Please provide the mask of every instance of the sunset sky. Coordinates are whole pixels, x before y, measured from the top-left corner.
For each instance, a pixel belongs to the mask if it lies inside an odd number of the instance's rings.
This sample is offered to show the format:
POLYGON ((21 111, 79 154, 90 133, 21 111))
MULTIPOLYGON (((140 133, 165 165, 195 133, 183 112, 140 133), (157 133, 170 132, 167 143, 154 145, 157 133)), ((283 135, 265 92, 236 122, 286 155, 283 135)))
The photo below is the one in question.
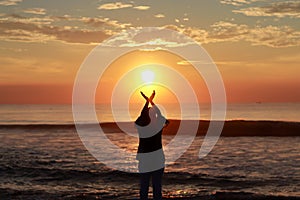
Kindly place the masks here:
MULTIPOLYGON (((134 27, 164 27, 181 32, 199 42, 210 55, 218 67, 223 78, 229 102, 300 102, 300 24, 300 1, 268 0, 150 0, 119 1, 99 0, 69 0, 63 1, 51 0, 0 0, 0 103, 10 104, 31 103, 71 103, 73 84, 78 70, 84 59, 97 44, 122 31, 134 27)), ((167 59, 168 55, 159 52, 147 54, 157 58, 157 62, 170 65, 184 65, 177 57, 167 59)), ((131 61, 137 56, 132 56, 127 63, 127 65, 144 64, 139 60, 131 61)), ((117 81, 118 76, 112 76, 112 80, 103 80, 109 87, 117 81)), ((147 63, 147 55, 140 54, 139 58, 147 63)), ((106 99, 99 99, 99 103, 110 101, 106 99)), ((209 97, 203 97, 202 101, 208 101, 209 97)), ((124 66, 119 66, 121 71, 125 70, 124 66)))

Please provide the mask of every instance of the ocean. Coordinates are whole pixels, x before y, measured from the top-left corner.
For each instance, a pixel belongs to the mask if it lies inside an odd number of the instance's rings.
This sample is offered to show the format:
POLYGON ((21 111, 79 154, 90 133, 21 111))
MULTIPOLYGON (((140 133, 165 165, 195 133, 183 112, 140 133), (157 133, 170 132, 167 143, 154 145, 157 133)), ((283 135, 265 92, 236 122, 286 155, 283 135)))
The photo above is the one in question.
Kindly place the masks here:
MULTIPOLYGON (((137 199, 139 191, 139 174, 123 172, 109 168, 92 156, 82 143, 73 125, 72 110, 70 105, 0 105, 0 199, 137 199)), ((300 199, 300 137, 278 137, 274 136, 262 137, 221 137, 215 147, 206 157, 199 159, 198 154, 204 136, 197 136, 188 150, 174 163, 167 166, 163 179, 163 196, 167 199, 275 199, 300 199)), ((247 121, 258 120, 300 122, 300 103, 255 103, 251 104, 229 104, 226 120, 243 120, 247 121)), ((132 152, 136 152, 138 139, 120 132, 116 132, 112 129, 106 133, 107 137, 120 147, 132 152)), ((110 122, 115 121, 108 105, 96 105, 99 122, 110 122)), ((164 114, 171 119, 181 119, 180 113, 169 105, 163 108, 164 114)), ((201 119, 207 120, 210 116, 209 105, 200 106, 201 119)), ((130 110, 132 121, 139 115, 141 104, 130 110)), ((163 143, 166 144, 175 136, 169 135, 163 135, 163 143)), ((125 115, 117 118, 127 122, 126 109, 120 108, 125 115)), ((190 110, 191 114, 187 119, 196 120, 190 110)), ((87 118, 86 123, 90 122, 87 118)))
MULTIPOLYGON (((4 125, 5 124, 73 124, 72 107, 71 105, 14 105, 4 104, 0 106, 0 124, 4 125)), ((260 120, 283 121, 300 122, 300 103, 236 103, 227 105, 226 120, 235 120, 239 119, 246 120, 260 120)), ((121 107, 115 108, 121 113, 118 117, 119 121, 134 121, 138 116, 143 105, 144 104, 138 104, 134 105, 129 105, 130 119, 127 118, 128 108, 121 107)), ((99 122, 110 122, 115 121, 109 104, 99 104, 95 106, 99 122)), ((180 109, 177 104, 166 104, 164 105, 159 105, 163 114, 169 119, 182 119, 180 109)), ((210 120, 210 105, 205 103, 199 105, 200 111, 200 118, 204 120, 210 120)), ((193 107, 185 106, 188 109, 186 113, 192 113, 188 116, 184 116, 186 120, 199 120, 198 116, 194 115, 193 107)), ((88 123, 88 119, 84 122, 88 123)))

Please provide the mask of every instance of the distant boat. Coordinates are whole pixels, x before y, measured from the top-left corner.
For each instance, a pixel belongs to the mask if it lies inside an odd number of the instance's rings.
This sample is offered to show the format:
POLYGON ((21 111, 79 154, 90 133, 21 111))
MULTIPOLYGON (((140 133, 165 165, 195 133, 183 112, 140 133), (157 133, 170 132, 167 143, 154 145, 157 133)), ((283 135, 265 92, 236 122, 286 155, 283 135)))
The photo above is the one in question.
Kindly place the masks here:
POLYGON ((262 102, 261 101, 257 101, 256 104, 261 104, 262 102))

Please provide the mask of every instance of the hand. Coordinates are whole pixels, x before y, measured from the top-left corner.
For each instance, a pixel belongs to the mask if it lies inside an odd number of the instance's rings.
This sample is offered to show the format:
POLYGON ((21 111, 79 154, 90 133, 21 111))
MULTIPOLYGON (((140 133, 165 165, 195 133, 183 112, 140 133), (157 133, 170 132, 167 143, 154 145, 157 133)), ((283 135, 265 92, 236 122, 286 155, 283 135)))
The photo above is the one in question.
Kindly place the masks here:
POLYGON ((145 100, 149 101, 149 98, 141 91, 140 90, 141 95, 145 98, 145 100))
POLYGON ((150 97, 149 100, 150 101, 152 101, 154 99, 155 95, 155 90, 153 90, 153 92, 150 97))

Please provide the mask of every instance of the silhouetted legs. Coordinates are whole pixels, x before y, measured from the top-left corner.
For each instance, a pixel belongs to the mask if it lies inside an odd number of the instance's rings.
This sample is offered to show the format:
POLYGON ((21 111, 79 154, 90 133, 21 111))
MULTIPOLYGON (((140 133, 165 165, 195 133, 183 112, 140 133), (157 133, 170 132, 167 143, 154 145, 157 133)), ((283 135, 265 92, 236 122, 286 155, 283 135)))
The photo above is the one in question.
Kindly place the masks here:
POLYGON ((148 197, 149 183, 151 175, 150 171, 149 173, 140 173, 140 200, 148 200, 148 197))
POLYGON ((153 199, 156 200, 161 200, 162 198, 162 178, 164 170, 164 168, 160 169, 153 172, 144 173, 140 173, 140 200, 148 200, 148 195, 150 178, 152 177, 153 196, 153 199))
POLYGON ((161 200, 162 198, 162 178, 164 170, 164 168, 161 169, 153 172, 152 173, 152 178, 153 194, 153 199, 156 200, 161 200))

